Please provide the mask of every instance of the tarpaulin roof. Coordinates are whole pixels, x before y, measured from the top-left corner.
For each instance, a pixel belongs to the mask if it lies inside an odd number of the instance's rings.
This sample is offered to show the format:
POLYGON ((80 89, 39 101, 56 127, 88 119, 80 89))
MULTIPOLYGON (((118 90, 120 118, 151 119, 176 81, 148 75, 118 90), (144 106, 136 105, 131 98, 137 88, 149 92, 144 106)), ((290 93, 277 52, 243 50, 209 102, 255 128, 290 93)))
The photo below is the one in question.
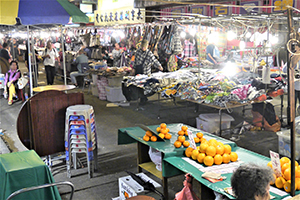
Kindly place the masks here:
POLYGON ((70 17, 72 17, 72 23, 88 23, 89 19, 80 9, 73 4, 66 0, 0 0, 0 24, 8 25, 12 25, 16 24, 16 18, 19 18, 23 25, 46 24, 68 24, 70 21, 70 17))

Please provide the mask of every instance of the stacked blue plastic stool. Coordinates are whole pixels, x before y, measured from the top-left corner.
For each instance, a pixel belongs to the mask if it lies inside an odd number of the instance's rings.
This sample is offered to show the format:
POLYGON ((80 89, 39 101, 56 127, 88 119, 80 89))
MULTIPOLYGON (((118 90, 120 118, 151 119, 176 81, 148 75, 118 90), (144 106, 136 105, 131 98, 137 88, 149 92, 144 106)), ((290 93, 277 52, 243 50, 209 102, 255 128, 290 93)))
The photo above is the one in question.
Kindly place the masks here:
POLYGON ((76 171, 78 161, 77 154, 85 154, 87 162, 88 172, 90 179, 93 175, 94 169, 97 169, 97 138, 95 120, 94 111, 92 106, 88 105, 74 105, 76 106, 71 106, 67 108, 66 115, 65 142, 66 157, 67 169, 67 176, 71 179, 71 170, 72 166, 76 171))

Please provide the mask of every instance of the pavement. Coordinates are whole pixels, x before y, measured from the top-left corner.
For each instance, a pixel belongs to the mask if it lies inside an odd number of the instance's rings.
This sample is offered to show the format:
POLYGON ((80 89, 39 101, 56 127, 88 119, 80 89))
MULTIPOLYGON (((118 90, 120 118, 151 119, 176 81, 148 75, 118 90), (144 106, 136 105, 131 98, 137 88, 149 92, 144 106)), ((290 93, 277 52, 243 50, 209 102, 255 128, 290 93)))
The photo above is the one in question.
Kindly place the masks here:
MULTIPOLYGON (((52 173, 56 182, 63 181, 69 181, 73 183, 75 188, 74 200, 80 200, 84 199, 91 200, 95 199, 106 200, 119 196, 118 178, 128 175, 125 170, 137 173, 137 148, 136 144, 122 145, 117 145, 117 133, 119 128, 138 126, 136 124, 155 125, 162 123, 184 123, 191 126, 196 127, 196 117, 202 113, 217 113, 218 111, 204 106, 200 106, 198 112, 195 112, 195 107, 191 104, 185 101, 177 101, 176 105, 170 100, 161 103, 160 108, 157 101, 150 101, 158 99, 156 95, 152 96, 149 102, 138 110, 136 102, 131 102, 129 106, 120 106, 112 107, 108 106, 110 102, 99 100, 98 96, 93 96, 87 88, 83 90, 85 103, 93 106, 95 112, 96 126, 98 142, 98 164, 99 168, 95 173, 93 178, 88 178, 86 167, 78 170, 72 174, 72 178, 67 178, 66 171, 66 166, 64 160, 56 160, 52 169, 52 173)), ((10 106, 7 105, 7 100, 0 96, 0 129, 3 129, 3 135, 0 135, 0 154, 18 151, 24 151, 26 149, 19 139, 16 130, 16 120, 20 109, 22 105, 21 101, 17 102, 10 106)), ((239 134, 233 134, 229 131, 222 132, 222 137, 232 140, 239 146, 269 157, 269 149, 278 153, 278 137, 275 132, 261 131, 246 131, 239 134)), ((169 193, 170 199, 174 199, 175 193, 180 191, 183 187, 182 182, 185 176, 181 175, 169 179, 169 193)), ((233 127, 241 123, 245 120, 250 122, 252 118, 250 110, 245 111, 245 116, 243 119, 241 108, 236 108, 229 114, 236 120, 230 125, 233 127)), ((45 79, 44 68, 41 63, 39 69, 39 85, 45 85, 45 79)), ((67 188, 59 188, 61 194, 64 199, 68 199, 69 192, 67 188)), ((56 77, 55 84, 63 84, 63 79, 60 77, 56 77)), ((28 71, 22 62, 19 64, 22 72, 28 71)), ((279 97, 272 100, 273 105, 278 105, 280 101, 279 97)), ((275 106, 276 114, 280 115, 280 106, 275 106)), ((161 183, 158 179, 150 174, 145 173, 158 182, 161 183)), ((80 88, 72 90, 72 92, 83 92, 80 88)), ((282 114, 286 115, 286 108, 282 114)), ((200 192, 195 188, 196 194, 200 192)), ((287 97, 285 97, 285 106, 287 97)), ((83 162, 84 167, 87 164, 83 162)))

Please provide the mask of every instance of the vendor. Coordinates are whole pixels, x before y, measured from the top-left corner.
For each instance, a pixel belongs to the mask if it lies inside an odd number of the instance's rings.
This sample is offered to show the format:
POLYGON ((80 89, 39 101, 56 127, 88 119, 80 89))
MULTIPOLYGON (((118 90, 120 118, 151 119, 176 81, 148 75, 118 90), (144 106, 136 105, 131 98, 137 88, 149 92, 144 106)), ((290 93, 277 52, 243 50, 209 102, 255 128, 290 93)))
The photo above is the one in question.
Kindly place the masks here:
POLYGON ((84 71, 84 67, 87 67, 88 65, 88 58, 85 54, 85 53, 84 49, 80 49, 78 53, 79 55, 76 57, 75 64, 77 64, 77 67, 78 71, 72 72, 70 74, 71 80, 73 84, 77 87, 78 86, 77 82, 76 77, 80 76, 85 75, 84 71))
POLYGON ((112 50, 113 63, 113 67, 120 67, 122 54, 124 52, 123 49, 121 49, 118 43, 115 43, 114 45, 115 47, 113 51, 112 50))
POLYGON ((158 70, 163 71, 163 68, 159 62, 151 51, 147 49, 148 47, 148 41, 146 40, 142 40, 141 44, 141 48, 136 51, 135 56, 132 73, 135 75, 140 74, 150 75, 151 73, 152 66, 153 66, 158 69, 158 70))
POLYGON ((206 48, 206 59, 212 63, 213 64, 217 64, 218 62, 219 57, 220 59, 220 52, 217 47, 216 45, 211 42, 210 43, 206 48))

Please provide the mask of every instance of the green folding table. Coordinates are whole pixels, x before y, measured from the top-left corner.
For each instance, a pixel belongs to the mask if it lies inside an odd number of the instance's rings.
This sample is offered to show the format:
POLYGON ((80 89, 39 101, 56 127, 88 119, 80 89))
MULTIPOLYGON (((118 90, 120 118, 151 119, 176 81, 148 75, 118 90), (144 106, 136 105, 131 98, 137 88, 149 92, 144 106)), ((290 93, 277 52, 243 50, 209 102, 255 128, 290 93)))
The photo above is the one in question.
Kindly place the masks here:
MULTIPOLYGON (((34 150, 28 150, 30 151, 17 152, 5 154, 0 155, 0 200, 5 200, 9 195, 18 190, 29 187, 42 185, 50 183, 54 183, 54 179, 48 167, 41 159, 34 150)), ((61 200, 57 187, 56 186, 49 188, 36 190, 20 194, 13 199, 15 200, 33 199, 54 200, 61 200)))

